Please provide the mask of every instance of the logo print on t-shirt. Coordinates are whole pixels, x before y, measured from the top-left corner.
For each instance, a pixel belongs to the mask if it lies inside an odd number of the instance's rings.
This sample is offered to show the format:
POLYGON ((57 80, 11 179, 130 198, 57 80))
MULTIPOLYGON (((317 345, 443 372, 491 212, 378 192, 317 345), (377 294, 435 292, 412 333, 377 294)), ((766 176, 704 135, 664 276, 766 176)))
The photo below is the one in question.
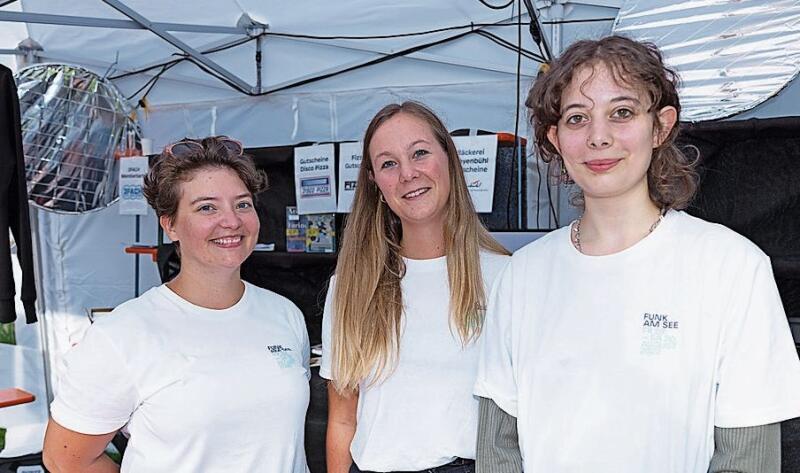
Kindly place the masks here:
POLYGON ((291 348, 285 347, 281 345, 268 345, 267 348, 281 368, 290 368, 296 365, 296 361, 294 357, 291 352, 292 352, 291 348))
POLYGON ((679 321, 671 319, 669 315, 665 314, 651 313, 644 313, 642 317, 642 339, 640 349, 640 354, 647 355, 657 355, 666 350, 674 350, 678 346, 679 321))

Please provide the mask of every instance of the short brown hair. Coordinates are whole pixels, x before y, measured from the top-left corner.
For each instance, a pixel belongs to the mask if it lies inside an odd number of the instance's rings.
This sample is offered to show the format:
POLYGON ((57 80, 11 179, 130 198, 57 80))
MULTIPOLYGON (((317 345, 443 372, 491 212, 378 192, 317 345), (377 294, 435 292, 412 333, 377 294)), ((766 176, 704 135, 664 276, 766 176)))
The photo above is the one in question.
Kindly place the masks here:
MULTIPOLYGON (((526 102, 534 131, 537 150, 540 158, 550 164, 551 176, 560 173, 562 158, 547 137, 548 130, 560 121, 562 94, 582 67, 593 67, 599 64, 606 66, 618 84, 624 84, 644 91, 652 101, 648 112, 653 115, 655 127, 661 127, 656 115, 665 106, 675 107, 679 118, 681 108, 677 90, 679 82, 679 76, 664 64, 662 53, 654 44, 636 41, 622 36, 613 35, 597 40, 584 40, 574 43, 539 76, 530 90, 526 102)), ((681 209, 688 206, 697 188, 698 176, 695 170, 697 159, 690 159, 674 144, 680 128, 677 123, 654 151, 647 175, 650 199, 659 207, 681 209)))
POLYGON ((230 138, 222 136, 213 136, 200 139, 183 139, 176 143, 187 142, 199 143, 200 147, 193 147, 187 152, 173 154, 169 152, 170 146, 166 147, 149 171, 144 180, 144 195, 158 217, 167 216, 171 221, 175 217, 180 199, 180 183, 191 180, 195 171, 207 168, 226 168, 235 172, 253 196, 266 189, 267 181, 265 173, 257 169, 252 159, 247 155, 234 153, 222 143, 230 138))

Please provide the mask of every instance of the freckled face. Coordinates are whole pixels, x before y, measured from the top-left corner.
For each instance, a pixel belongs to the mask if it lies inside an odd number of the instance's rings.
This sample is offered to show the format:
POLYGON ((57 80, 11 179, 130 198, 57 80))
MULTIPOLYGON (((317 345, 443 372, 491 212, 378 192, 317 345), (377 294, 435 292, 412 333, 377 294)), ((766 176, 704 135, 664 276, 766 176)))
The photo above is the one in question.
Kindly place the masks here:
POLYGON ((373 171, 373 179, 391 210, 399 217, 405 232, 418 225, 438 225, 443 229, 450 190, 448 159, 446 152, 435 137, 429 125, 423 120, 407 113, 399 113, 382 124, 373 135, 368 147, 373 171))
POLYGON ((227 168, 209 167, 195 171, 189 180, 180 184, 180 199, 177 212, 172 222, 166 217, 161 216, 161 225, 171 240, 180 242, 182 268, 190 268, 202 271, 216 271, 222 269, 237 270, 242 263, 251 253, 257 241, 260 225, 250 192, 235 172, 227 168))
POLYGON ((587 66, 574 75, 572 83, 562 92, 562 115, 557 125, 550 128, 548 138, 560 153, 569 174, 583 191, 586 199, 614 197, 634 192, 647 194, 647 174, 654 149, 669 132, 675 121, 677 113, 673 107, 665 107, 654 116, 649 110, 651 106, 649 97, 644 92, 617 82, 604 64, 598 64, 593 67, 587 66), (654 126, 656 118, 661 122, 661 133, 654 126))

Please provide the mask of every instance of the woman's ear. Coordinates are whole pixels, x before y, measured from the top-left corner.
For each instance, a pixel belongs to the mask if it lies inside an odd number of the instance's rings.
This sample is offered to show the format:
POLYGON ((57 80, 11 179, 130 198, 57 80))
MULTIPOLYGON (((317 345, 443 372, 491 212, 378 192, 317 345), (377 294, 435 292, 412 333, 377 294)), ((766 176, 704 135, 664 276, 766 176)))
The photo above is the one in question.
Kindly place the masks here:
POLYGON ((163 214, 159 219, 159 224, 172 242, 178 241, 177 235, 174 229, 173 220, 169 217, 163 214))
POLYGON ((561 153, 559 143, 557 132, 557 125, 553 125, 548 129, 547 136, 548 140, 553 146, 559 154, 561 153))
POLYGON ((653 147, 655 148, 661 145, 666 140, 677 121, 677 111, 675 107, 671 106, 666 106, 657 112, 657 119, 659 123, 659 127, 655 130, 653 140, 654 140, 653 147))

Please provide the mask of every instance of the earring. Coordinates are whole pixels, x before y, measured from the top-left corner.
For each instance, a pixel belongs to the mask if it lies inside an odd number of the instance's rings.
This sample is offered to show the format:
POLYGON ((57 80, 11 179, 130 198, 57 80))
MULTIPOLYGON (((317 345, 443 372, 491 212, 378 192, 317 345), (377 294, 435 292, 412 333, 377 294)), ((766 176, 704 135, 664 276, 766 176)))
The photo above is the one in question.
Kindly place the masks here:
POLYGON ((569 185, 573 183, 573 182, 564 163, 563 158, 559 158, 560 170, 559 179, 559 183, 565 185, 569 185))
POLYGON ((385 205, 386 201, 382 193, 379 192, 379 198, 380 202, 384 203, 385 205))

